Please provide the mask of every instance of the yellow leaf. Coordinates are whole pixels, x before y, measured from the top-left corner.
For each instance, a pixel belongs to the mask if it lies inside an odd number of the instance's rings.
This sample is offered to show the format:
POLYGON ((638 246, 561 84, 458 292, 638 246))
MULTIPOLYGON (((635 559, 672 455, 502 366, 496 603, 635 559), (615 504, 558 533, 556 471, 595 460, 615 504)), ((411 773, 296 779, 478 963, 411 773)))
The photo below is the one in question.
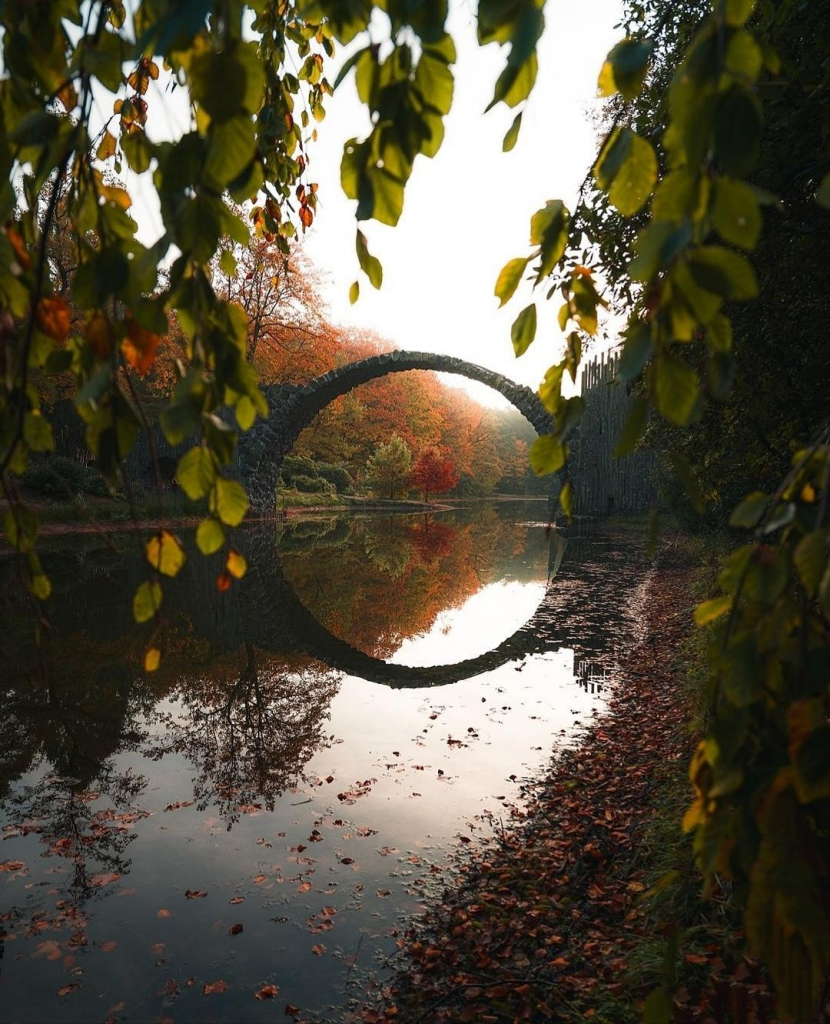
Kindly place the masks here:
POLYGON ((696 607, 694 614, 695 623, 699 626, 703 626, 713 621, 728 611, 729 611, 732 605, 732 599, 731 595, 722 595, 720 596, 703 602, 696 607))
POLYGON ((159 648, 155 647, 151 647, 146 651, 144 659, 144 670, 147 672, 153 672, 157 670, 160 664, 161 658, 161 652, 159 648))
POLYGON ((164 575, 171 577, 176 576, 186 561, 186 555, 178 539, 164 529, 158 534, 154 535, 146 544, 146 556, 150 564, 164 575))
POLYGON ((228 573, 237 579, 240 579, 244 576, 247 569, 247 564, 246 560, 242 554, 232 548, 228 553, 226 563, 226 569, 228 573))

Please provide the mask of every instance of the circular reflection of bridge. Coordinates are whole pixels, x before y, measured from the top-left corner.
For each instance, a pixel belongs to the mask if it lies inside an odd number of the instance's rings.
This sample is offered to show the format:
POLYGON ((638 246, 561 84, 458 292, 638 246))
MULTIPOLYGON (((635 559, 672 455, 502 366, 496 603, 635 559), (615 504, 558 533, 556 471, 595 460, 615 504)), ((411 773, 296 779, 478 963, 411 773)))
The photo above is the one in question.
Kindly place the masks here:
POLYGON ((286 384, 268 386, 263 389, 270 411, 267 419, 260 421, 241 437, 238 456, 239 471, 247 490, 253 511, 262 518, 274 518, 276 514, 276 491, 282 461, 291 450, 299 435, 328 404, 359 386, 389 374, 419 369, 457 374, 492 387, 509 400, 540 434, 552 432, 552 418, 535 392, 493 371, 457 358, 431 353, 393 351, 354 362, 331 371, 301 386, 286 384))
POLYGON ((261 649, 304 653, 333 668, 368 681, 395 688, 426 688, 450 684, 475 677, 531 655, 550 652, 563 648, 574 649, 577 675, 588 668, 592 659, 607 652, 607 636, 582 635, 575 644, 571 618, 555 606, 556 583, 550 578, 543 599, 530 619, 507 639, 485 653, 453 664, 416 667, 386 662, 356 648, 330 631, 315 617, 298 596, 284 571, 272 537, 268 540, 262 531, 243 535, 249 567, 243 592, 250 614, 246 616, 246 635, 261 649))

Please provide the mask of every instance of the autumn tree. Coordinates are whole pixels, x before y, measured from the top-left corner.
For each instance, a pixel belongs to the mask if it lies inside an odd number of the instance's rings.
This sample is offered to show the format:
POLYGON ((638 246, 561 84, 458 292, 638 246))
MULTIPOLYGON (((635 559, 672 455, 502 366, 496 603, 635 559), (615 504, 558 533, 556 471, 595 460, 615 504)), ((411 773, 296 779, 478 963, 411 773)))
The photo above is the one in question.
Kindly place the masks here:
POLYGON ((420 453, 410 474, 408 481, 411 486, 421 489, 425 501, 429 501, 431 495, 446 493, 454 488, 458 482, 459 475, 452 460, 446 451, 436 447, 426 449, 420 453))
POLYGON ((300 245, 292 247, 286 255, 273 237, 255 235, 243 243, 225 239, 212 264, 214 282, 218 295, 243 307, 247 318, 246 358, 256 367, 262 382, 301 382, 333 368, 341 346, 336 330, 329 322, 317 272, 300 245))
POLYGON ((366 464, 365 478, 370 487, 392 499, 405 486, 412 467, 412 453, 409 447, 396 433, 387 443, 378 445, 366 464))

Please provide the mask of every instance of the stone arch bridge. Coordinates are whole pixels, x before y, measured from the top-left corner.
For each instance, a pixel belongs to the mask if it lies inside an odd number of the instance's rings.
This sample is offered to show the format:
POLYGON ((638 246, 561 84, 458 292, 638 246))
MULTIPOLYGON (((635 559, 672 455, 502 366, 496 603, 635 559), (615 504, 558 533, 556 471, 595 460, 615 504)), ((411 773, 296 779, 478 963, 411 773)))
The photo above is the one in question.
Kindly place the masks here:
POLYGON ((263 390, 269 405, 270 415, 241 436, 238 455, 238 471, 248 493, 252 510, 261 518, 274 518, 276 514, 276 490, 282 461, 291 451, 299 435, 329 403, 359 386, 388 374, 417 369, 452 373, 486 384, 505 396, 540 434, 553 430, 552 418, 535 392, 493 371, 457 358, 432 353, 392 351, 344 365, 300 386, 287 384, 266 386, 263 390))

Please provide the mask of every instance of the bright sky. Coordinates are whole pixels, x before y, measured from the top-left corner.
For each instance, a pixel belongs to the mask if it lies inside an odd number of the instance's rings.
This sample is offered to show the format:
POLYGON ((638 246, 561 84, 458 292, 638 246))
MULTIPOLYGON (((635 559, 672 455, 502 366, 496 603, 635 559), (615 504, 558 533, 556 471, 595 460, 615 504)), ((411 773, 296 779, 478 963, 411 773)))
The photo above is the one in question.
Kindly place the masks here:
MULTIPOLYGON (((348 286, 359 276, 355 247, 354 205, 341 191, 339 169, 344 141, 369 132, 368 114, 357 98, 353 72, 326 103, 327 115, 310 150, 309 179, 319 184, 319 210, 304 245, 324 276, 326 296, 335 322, 373 329, 403 349, 440 352, 483 364, 535 389, 550 364, 562 357, 563 337, 555 320, 560 303, 538 292, 539 325, 535 343, 521 359, 514 358, 509 327, 532 293, 525 283, 502 311, 492 292, 498 272, 508 259, 529 253, 529 217, 549 199, 560 198, 573 210, 577 191, 596 154, 596 80, 605 55, 618 39, 619 0, 548 1, 545 14, 547 26, 539 45, 539 77, 524 115, 519 142, 509 154, 501 153, 502 140, 516 113, 501 104, 484 115, 505 56, 495 44, 481 49, 476 42, 472 0, 451 0, 449 26, 458 47, 455 93, 442 148, 433 160, 418 156, 406 193, 404 212, 396 228, 364 221, 370 249, 384 264, 384 286, 377 292, 361 274, 361 298, 353 308, 348 302, 348 286)), ((151 87, 148 132, 153 138, 177 138, 187 127, 189 115, 184 91, 161 93, 161 81, 151 87)), ((163 229, 148 175, 138 176, 124 168, 143 242, 151 243, 163 229)), ((483 385, 445 374, 446 383, 461 386, 485 404, 507 405, 500 395, 483 385)), ((343 59, 366 41, 360 37, 325 70, 332 82, 343 59)), ((101 94, 97 116, 103 121, 112 111, 112 97, 101 94)))
MULTIPOLYGON (((407 190, 403 215, 395 229, 371 222, 363 223, 371 251, 382 261, 385 281, 379 293, 361 276, 361 297, 354 307, 349 306, 348 287, 359 276, 354 246, 354 206, 340 189, 339 168, 344 141, 368 132, 368 118, 357 97, 352 73, 327 103, 327 114, 312 152, 308 175, 320 185, 319 213, 306 241, 307 250, 328 279, 327 294, 335 321, 372 328, 402 348, 441 352, 486 365, 535 388, 549 365, 561 357, 562 335, 556 322, 558 301, 539 302, 539 326, 535 343, 521 359, 514 358, 510 337, 512 320, 530 299, 530 287, 524 285, 502 311, 492 291, 500 267, 510 258, 528 253, 529 216, 549 199, 560 198, 573 210, 576 192, 596 154, 597 138, 592 115, 596 108, 596 79, 603 59, 618 37, 619 0, 590 0, 576 4, 552 0, 546 6, 547 26, 539 47, 539 74, 515 149, 504 155, 501 141, 515 114, 502 105, 483 115, 504 60, 497 46, 478 47, 470 0, 451 0, 450 28, 458 47, 455 94, 442 148, 433 160, 418 156, 407 190)), ((501 396, 484 386, 471 383, 463 385, 481 401, 497 404, 501 396)))

